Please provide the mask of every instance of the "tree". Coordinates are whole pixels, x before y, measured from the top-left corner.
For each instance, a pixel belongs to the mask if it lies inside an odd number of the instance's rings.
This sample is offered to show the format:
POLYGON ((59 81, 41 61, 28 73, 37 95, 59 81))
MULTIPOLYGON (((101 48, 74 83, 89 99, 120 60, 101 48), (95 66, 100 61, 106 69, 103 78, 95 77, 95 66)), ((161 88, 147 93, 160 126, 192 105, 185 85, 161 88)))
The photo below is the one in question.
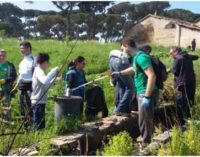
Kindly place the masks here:
POLYGON ((66 19, 60 16, 56 15, 51 16, 49 15, 43 15, 39 17, 37 21, 37 29, 39 32, 42 38, 54 38, 63 39, 66 35, 66 23, 67 25, 66 19))
POLYGON ((1 3, 0 6, 0 24, 2 28, 3 29, 5 30, 5 34, 8 36, 14 36, 16 37, 22 34, 23 26, 21 19, 20 19, 23 15, 23 10, 22 10, 18 7, 10 3, 1 3))
POLYGON ((169 2, 165 1, 153 1, 151 2, 146 2, 135 5, 135 12, 138 20, 149 14, 152 14, 157 13, 159 15, 163 14, 167 8, 171 7, 170 6, 169 2))
POLYGON ((87 31, 86 29, 88 39, 93 39, 97 38, 94 36, 98 34, 98 33, 102 33, 103 29, 104 20, 106 16, 106 7, 112 4, 112 2, 108 1, 94 2, 90 1, 86 2, 83 1, 78 4, 80 12, 84 13, 88 16, 87 17, 84 22, 85 22, 87 26, 87 31))
POLYGON ((133 20, 131 16, 134 11, 132 6, 134 6, 131 3, 127 2, 123 2, 118 4, 117 4, 113 6, 109 9, 108 8, 108 12, 107 17, 108 15, 107 24, 107 28, 105 29, 109 30, 111 28, 109 28, 110 26, 115 27, 116 24, 116 29, 113 29, 112 32, 108 33, 107 35, 113 38, 116 34, 116 37, 120 38, 120 36, 123 37, 133 24, 134 18, 133 20))
POLYGON ((164 15, 169 17, 178 19, 183 20, 189 21, 191 22, 195 22, 200 16, 200 14, 195 14, 188 10, 182 9, 171 9, 173 10, 169 10, 164 13, 164 15))
POLYGON ((72 13, 75 7, 77 6, 79 2, 67 1, 53 1, 53 4, 57 6, 56 7, 60 9, 61 11, 61 15, 65 17, 67 17, 67 34, 72 37, 74 36, 74 33, 72 29, 72 21, 71 19, 72 13))

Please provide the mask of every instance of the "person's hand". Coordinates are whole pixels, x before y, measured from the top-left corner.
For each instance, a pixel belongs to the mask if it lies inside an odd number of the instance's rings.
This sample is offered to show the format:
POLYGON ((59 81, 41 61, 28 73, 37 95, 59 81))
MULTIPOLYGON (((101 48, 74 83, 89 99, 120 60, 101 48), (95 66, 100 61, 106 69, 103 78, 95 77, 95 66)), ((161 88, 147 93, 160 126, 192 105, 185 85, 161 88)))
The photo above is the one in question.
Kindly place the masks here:
POLYGON ((120 72, 114 71, 116 72, 112 72, 111 76, 114 78, 119 78, 121 74, 120 72))
POLYGON ((170 73, 171 72, 171 68, 168 68, 167 71, 167 73, 170 73))
POLYGON ((150 97, 143 97, 142 102, 142 107, 148 107, 149 106, 151 101, 150 97))
POLYGON ((0 80, 0 85, 6 84, 4 83, 7 82, 3 79, 0 80))
POLYGON ((61 75, 60 77, 56 77, 56 81, 61 81, 62 79, 61 75))
POLYGON ((52 71, 58 71, 59 69, 59 67, 57 66, 53 68, 52 67, 52 71))

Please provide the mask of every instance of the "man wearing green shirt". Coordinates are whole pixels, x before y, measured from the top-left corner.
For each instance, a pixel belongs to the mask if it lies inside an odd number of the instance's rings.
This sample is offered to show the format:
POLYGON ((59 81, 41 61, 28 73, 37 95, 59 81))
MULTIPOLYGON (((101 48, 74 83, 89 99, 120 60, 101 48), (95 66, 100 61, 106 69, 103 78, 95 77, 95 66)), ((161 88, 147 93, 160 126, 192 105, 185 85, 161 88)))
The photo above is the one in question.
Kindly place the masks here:
MULTIPOLYGON (((3 105, 3 107, 10 107, 10 103, 11 97, 10 93, 13 83, 15 80, 17 76, 15 68, 13 64, 7 61, 6 60, 6 51, 2 49, 0 51, 0 89, 1 105, 3 105)), ((11 114, 10 110, 5 116, 5 119, 10 119, 11 115, 11 114)))
POLYGON ((154 129, 153 119, 154 115, 154 109, 156 90, 155 82, 156 80, 156 76, 153 69, 150 56, 141 50, 137 49, 133 38, 131 37, 127 37, 123 39, 122 43, 123 47, 123 51, 127 52, 128 51, 132 51, 130 52, 134 53, 133 66, 125 70, 118 72, 114 72, 112 75, 118 76, 123 75, 130 75, 134 74, 134 83, 137 91, 137 95, 139 114, 139 125, 140 131, 142 138, 142 146, 143 148, 147 146, 151 141, 151 139, 154 129))

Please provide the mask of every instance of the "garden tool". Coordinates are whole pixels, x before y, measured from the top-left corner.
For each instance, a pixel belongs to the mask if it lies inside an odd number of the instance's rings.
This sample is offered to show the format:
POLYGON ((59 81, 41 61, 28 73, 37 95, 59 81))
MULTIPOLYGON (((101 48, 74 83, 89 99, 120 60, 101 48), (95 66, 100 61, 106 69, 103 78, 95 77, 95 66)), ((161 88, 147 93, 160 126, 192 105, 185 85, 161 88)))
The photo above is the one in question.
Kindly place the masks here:
POLYGON ((101 80, 105 79, 106 78, 110 76, 106 75, 104 76, 103 76, 99 78, 97 78, 82 85, 72 89, 72 92, 81 88, 88 85, 98 81, 101 80))

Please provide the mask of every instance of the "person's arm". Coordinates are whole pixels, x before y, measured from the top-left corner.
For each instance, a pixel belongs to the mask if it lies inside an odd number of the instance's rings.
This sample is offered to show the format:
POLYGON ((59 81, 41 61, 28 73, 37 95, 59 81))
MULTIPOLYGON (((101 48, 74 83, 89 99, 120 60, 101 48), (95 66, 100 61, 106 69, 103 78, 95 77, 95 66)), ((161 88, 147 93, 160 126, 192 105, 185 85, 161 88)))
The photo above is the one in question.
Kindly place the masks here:
POLYGON ((73 88, 73 84, 74 80, 75 77, 73 73, 69 74, 66 76, 67 85, 67 89, 68 88, 72 89, 73 88))
POLYGON ((8 78, 5 79, 5 82, 8 83, 12 83, 16 80, 17 76, 16 70, 13 64, 9 64, 10 68, 11 72, 10 70, 10 76, 9 74, 8 78))
POLYGON ((53 79, 55 76, 57 72, 58 68, 59 67, 57 67, 53 68, 45 77, 45 73, 43 71, 39 70, 36 71, 38 80, 43 84, 46 85, 50 84, 53 79))
POLYGON ((180 66, 180 61, 178 60, 174 60, 172 68, 171 67, 171 72, 175 75, 177 75, 179 72, 180 67, 179 64, 180 66))
POLYGON ((129 67, 131 68, 128 68, 119 72, 121 73, 119 74, 124 75, 134 75, 134 72, 133 67, 129 67))
POLYGON ((190 55, 192 54, 189 55, 192 60, 192 61, 200 59, 199 58, 199 56, 195 55, 190 55))
POLYGON ((145 97, 151 97, 154 87, 156 80, 156 76, 154 72, 153 67, 152 66, 144 70, 145 73, 148 78, 147 82, 147 86, 145 94, 145 97))
POLYGON ((83 72, 84 77, 83 75, 84 79, 84 83, 88 83, 87 82, 85 75, 85 72, 83 72))

